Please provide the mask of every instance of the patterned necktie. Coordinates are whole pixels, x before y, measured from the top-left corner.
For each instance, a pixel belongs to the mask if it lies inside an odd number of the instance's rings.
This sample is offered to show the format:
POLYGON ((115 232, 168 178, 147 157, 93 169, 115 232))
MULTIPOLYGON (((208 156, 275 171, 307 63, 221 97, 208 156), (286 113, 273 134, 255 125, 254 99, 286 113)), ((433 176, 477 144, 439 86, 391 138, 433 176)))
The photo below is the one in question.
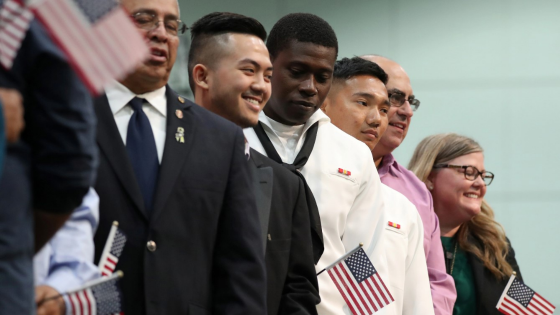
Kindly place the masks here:
POLYGON ((318 121, 308 129, 304 143, 292 164, 283 163, 275 148, 265 131, 260 121, 253 129, 259 139, 269 158, 282 165, 302 179, 305 188, 307 205, 309 210, 310 221, 312 232, 313 253, 315 264, 318 262, 324 250, 323 238, 320 217, 315 198, 304 177, 298 170, 302 168, 306 164, 313 149, 317 135, 318 127, 318 121))
POLYGON ((134 97, 129 103, 134 112, 129 121, 127 135, 126 148, 139 186, 144 200, 147 211, 150 213, 152 209, 154 196, 159 170, 159 164, 155 140, 149 119, 142 109, 143 99, 134 97))

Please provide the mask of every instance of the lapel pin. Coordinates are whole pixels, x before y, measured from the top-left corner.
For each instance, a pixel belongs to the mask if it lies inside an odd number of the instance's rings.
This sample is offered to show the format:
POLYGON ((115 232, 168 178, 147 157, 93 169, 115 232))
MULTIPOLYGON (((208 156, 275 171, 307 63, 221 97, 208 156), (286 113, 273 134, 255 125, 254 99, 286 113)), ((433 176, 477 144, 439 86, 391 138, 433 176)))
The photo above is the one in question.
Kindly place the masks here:
POLYGON ((177 118, 182 119, 183 117, 183 112, 179 109, 178 108, 175 112, 175 113, 177 117, 177 118))
POLYGON ((185 103, 185 99, 183 97, 179 96, 178 98, 179 102, 184 103, 185 103))
POLYGON ((178 127, 177 130, 175 137, 177 142, 182 143, 184 143, 184 128, 180 127, 178 127))
POLYGON ((390 221, 388 223, 389 226, 394 228, 399 229, 401 228, 401 225, 399 224, 394 223, 390 221))
POLYGON ((338 173, 348 176, 352 175, 351 174, 351 171, 345 170, 341 168, 338 168, 338 173))

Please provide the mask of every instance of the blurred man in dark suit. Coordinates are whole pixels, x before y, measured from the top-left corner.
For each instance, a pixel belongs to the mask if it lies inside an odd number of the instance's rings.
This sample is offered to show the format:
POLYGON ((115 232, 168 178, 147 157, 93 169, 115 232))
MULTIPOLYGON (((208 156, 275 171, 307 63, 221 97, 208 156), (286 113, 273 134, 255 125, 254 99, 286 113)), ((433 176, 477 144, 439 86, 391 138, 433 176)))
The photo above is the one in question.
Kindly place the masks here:
MULTIPOLYGON (((32 262, 33 256, 57 231, 80 203, 92 184, 96 164, 95 131, 95 120, 90 96, 69 64, 64 54, 60 51, 37 21, 33 21, 10 71, 0 67, 0 87, 17 90, 21 97, 25 111, 25 128, 20 140, 8 145, 0 186, 0 314, 34 314, 34 288, 32 262)), ((20 96, 6 96, 7 90, 2 90, 3 106, 19 106, 22 104, 8 105, 20 96)), ((22 124, 21 120, 16 125, 12 140, 16 139, 22 124)), ((22 115, 16 110, 15 119, 22 115)), ((6 117, 12 124, 14 118, 6 117)))
POLYGON ((100 150, 100 165, 95 188, 100 197, 100 223, 95 239, 97 261, 114 220, 129 238, 116 268, 124 271, 123 288, 125 309, 127 314, 266 314, 266 289, 264 259, 259 222, 248 166, 244 153, 244 137, 239 127, 179 96, 166 84, 176 57, 180 34, 186 30, 180 19, 177 0, 125 0, 121 3, 129 12, 151 49, 151 56, 129 76, 106 91, 95 103, 99 122, 98 143, 100 150))
MULTIPOLYGON (((238 14, 217 12, 209 14, 195 22, 191 28, 192 40, 189 58, 190 80, 196 103, 245 128, 254 126, 258 121, 258 115, 270 97, 271 87, 272 66, 265 43, 266 33, 264 28, 257 20, 238 14)), ((266 252, 268 315, 284 314, 317 314, 316 305, 319 301, 317 278, 315 274, 309 215, 306 195, 302 180, 285 168, 254 150, 250 150, 248 163, 253 174, 253 180, 266 252)))

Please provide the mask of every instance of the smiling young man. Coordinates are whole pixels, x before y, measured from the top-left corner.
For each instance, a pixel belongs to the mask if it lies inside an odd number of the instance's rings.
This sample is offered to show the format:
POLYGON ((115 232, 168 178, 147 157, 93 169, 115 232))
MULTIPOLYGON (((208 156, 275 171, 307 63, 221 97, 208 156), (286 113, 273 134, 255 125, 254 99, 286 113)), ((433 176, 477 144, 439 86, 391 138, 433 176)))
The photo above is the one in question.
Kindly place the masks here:
POLYGON ((261 315, 266 313, 266 278, 260 226, 248 166, 244 153, 245 145, 242 130, 230 122, 177 95, 167 84, 168 78, 176 57, 180 34, 186 29, 180 20, 177 0, 123 0, 122 5, 130 14, 151 49, 151 56, 125 79, 106 90, 95 103, 98 120, 98 142, 100 150, 100 164, 95 188, 100 197, 100 221, 95 238, 96 262, 99 258, 113 221, 119 221, 119 227, 128 238, 116 268, 122 270, 125 275, 122 281, 124 307, 128 314, 246 314, 261 315))
MULTIPOLYGON (((274 69, 272 77, 272 95, 259 119, 259 124, 254 128, 245 130, 245 135, 253 148, 303 175, 315 198, 320 216, 320 226, 315 227, 322 231, 324 243, 324 252, 315 269, 319 271, 361 244, 386 284, 389 280, 384 243, 383 218, 380 196, 380 182, 369 150, 365 145, 334 126, 323 112, 319 110, 331 87, 333 71, 338 51, 338 43, 334 31, 326 21, 312 14, 295 13, 287 15, 278 21, 271 30, 267 43, 274 69)), ((321 302, 317 307, 319 314, 350 314, 350 309, 326 271, 318 277, 320 290, 321 302)), ((376 314, 387 314, 387 308, 383 308, 376 314)))
MULTIPOLYGON (((195 22, 191 28, 192 41, 189 56, 189 76, 196 103, 242 127, 252 127, 258 123, 258 115, 271 96, 271 86, 272 66, 265 43, 266 32, 263 26, 256 20, 239 14, 216 12, 207 15, 195 22)), ((308 314, 317 314, 316 306, 319 302, 318 284, 315 273, 308 206, 303 181, 284 167, 251 149, 249 160, 263 235, 262 239, 265 245, 267 274, 267 303, 268 315, 308 314)))
POLYGON ((404 195, 415 205, 424 225, 424 250, 427 264, 434 309, 436 315, 448 315, 452 314, 456 296, 456 292, 453 280, 446 272, 442 246, 440 240, 440 233, 439 222, 434 210, 431 194, 426 187, 414 174, 398 163, 391 153, 405 140, 414 112, 418 107, 420 102, 414 96, 408 75, 398 63, 380 56, 368 55, 361 57, 376 63, 390 76, 386 85, 391 103, 391 108, 389 112, 389 124, 387 130, 372 152, 381 178, 381 182, 404 195))
MULTIPOLYGON (((387 258, 391 273, 391 278, 388 286, 396 301, 387 307, 395 309, 396 314, 408 315, 415 314, 434 314, 429 287, 429 281, 422 243, 423 237, 423 228, 421 219, 414 205, 403 195, 385 185, 382 185, 383 201, 386 218, 385 228, 387 232, 385 244, 387 251, 391 253, 387 258)), ((331 122, 345 132, 366 144, 372 151, 387 130, 390 105, 386 88, 387 74, 376 64, 358 57, 352 59, 344 58, 335 64, 333 85, 321 109, 331 118, 331 122)))

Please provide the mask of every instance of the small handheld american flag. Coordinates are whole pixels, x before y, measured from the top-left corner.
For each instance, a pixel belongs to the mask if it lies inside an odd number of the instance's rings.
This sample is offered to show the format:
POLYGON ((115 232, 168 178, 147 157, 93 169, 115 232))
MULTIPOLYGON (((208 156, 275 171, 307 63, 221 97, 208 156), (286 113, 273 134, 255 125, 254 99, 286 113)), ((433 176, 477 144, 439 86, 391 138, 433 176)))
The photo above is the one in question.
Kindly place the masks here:
POLYGON ((67 56, 70 62, 85 85, 92 94, 96 95, 109 83, 114 79, 121 79, 147 58, 149 53, 148 47, 129 15, 117 0, 29 0, 29 6, 35 15, 43 24, 52 36, 54 41, 67 56))
POLYGON ((98 265, 100 272, 102 276, 108 276, 112 274, 118 262, 120 255, 121 255, 127 240, 126 236, 118 227, 118 222, 114 221, 112 226, 107 240, 98 265))
POLYGON ((122 271, 118 271, 110 277, 105 277, 92 281, 81 288, 67 293, 70 306, 70 313, 76 315, 102 315, 123 314, 122 301, 122 293, 118 282, 123 275, 122 271))
POLYGON ((511 276, 511 277, 496 307, 502 313, 508 315, 549 315, 554 313, 555 306, 553 305, 537 293, 520 281, 516 279, 515 274, 511 276))
POLYGON ((353 315, 371 315, 394 301, 393 297, 385 285, 383 281, 360 244, 357 248, 351 251, 317 274, 319 274, 326 270, 329 275, 344 299, 353 315))

